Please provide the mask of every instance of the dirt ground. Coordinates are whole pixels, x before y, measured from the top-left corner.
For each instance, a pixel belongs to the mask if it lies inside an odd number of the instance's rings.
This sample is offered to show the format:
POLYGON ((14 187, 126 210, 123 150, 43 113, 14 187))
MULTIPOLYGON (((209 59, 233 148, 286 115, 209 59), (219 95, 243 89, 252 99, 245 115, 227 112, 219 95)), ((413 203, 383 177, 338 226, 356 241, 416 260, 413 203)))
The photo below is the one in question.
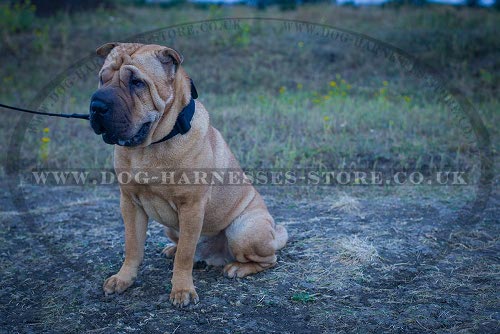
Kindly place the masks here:
POLYGON ((101 287, 105 278, 119 269, 123 254, 123 227, 120 219, 117 187, 44 187, 26 186, 20 199, 5 189, 16 187, 2 180, 0 246, 1 265, 0 296, 0 333, 60 332, 120 333, 137 332, 186 333, 255 333, 412 332, 493 333, 499 331, 498 278, 500 195, 493 192, 480 221, 474 224, 456 220, 460 199, 423 196, 411 191, 405 196, 384 193, 365 188, 359 190, 360 195, 347 195, 337 190, 328 195, 313 199, 284 195, 289 189, 262 190, 270 210, 278 223, 286 225, 290 235, 289 243, 279 254, 279 264, 273 269, 245 279, 232 280, 222 277, 221 268, 195 264, 194 277, 201 303, 185 309, 174 308, 168 302, 172 263, 160 254, 167 240, 159 223, 150 223, 145 260, 136 283, 122 295, 104 296, 101 287), (30 211, 21 212, 23 198, 30 211))

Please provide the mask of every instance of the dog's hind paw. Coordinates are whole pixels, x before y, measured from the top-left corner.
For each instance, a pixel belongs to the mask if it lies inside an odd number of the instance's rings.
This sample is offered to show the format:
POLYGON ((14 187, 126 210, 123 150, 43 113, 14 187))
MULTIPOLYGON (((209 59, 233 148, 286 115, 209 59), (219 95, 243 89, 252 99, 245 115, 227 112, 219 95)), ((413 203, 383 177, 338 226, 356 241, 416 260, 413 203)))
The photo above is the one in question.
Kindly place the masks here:
POLYGON ((163 249, 162 254, 163 254, 168 258, 174 258, 176 252, 177 246, 175 245, 168 245, 163 249))
POLYGON ((237 262, 233 262, 228 264, 224 267, 223 272, 224 276, 228 278, 242 278, 248 275, 254 274, 274 266, 277 263, 263 263, 249 262, 245 263, 237 262))

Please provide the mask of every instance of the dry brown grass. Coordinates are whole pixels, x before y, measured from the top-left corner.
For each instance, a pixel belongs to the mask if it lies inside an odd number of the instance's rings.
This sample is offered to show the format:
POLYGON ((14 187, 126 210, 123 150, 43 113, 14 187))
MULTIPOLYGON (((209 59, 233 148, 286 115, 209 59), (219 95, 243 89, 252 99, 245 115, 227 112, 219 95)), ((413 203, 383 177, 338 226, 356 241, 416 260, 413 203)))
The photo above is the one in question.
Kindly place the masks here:
POLYGON ((339 261, 351 265, 365 265, 373 263, 379 259, 379 255, 377 250, 365 237, 364 239, 360 238, 356 235, 352 236, 346 237, 337 240, 336 245, 337 250, 338 248, 338 253, 337 257, 339 261))

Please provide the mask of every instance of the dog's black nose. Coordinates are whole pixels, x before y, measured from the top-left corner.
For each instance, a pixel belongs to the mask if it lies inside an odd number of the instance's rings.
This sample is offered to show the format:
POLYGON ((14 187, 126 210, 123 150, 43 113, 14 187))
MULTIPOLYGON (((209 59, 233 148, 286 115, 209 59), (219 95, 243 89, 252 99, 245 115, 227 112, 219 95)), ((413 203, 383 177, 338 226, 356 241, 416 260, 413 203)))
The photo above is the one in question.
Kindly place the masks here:
POLYGON ((91 113, 98 114, 105 114, 107 111, 108 113, 109 108, 108 104, 100 100, 94 100, 91 102, 90 109, 91 113))

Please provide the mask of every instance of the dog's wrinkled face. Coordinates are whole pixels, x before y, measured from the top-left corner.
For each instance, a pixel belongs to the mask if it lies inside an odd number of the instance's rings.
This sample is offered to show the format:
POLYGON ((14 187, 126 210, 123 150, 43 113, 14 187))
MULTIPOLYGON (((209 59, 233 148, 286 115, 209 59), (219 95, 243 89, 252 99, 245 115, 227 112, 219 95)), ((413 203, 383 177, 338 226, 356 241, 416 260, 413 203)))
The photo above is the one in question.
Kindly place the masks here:
POLYGON ((96 134, 101 134, 105 143, 125 146, 137 146, 143 143, 154 130, 166 106, 173 100, 174 92, 173 83, 178 66, 182 63, 182 58, 175 50, 157 45, 147 45, 132 43, 108 43, 96 50, 99 55, 107 58, 99 74, 99 88, 92 96, 90 106, 90 119, 91 125, 96 134))

